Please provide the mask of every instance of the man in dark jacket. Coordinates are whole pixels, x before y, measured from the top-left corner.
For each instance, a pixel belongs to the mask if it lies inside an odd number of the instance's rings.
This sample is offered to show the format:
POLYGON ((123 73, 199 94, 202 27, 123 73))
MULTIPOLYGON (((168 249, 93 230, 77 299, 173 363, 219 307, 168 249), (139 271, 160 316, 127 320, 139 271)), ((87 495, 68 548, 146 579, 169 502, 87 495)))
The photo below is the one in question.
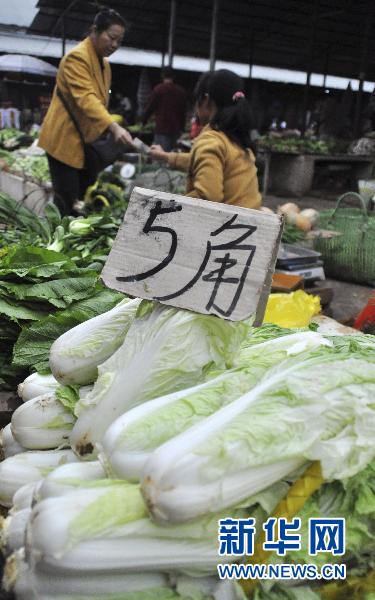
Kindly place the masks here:
POLYGON ((147 104, 143 118, 144 125, 153 113, 155 117, 155 134, 153 143, 161 145, 165 151, 170 151, 175 147, 178 137, 184 129, 186 114, 186 94, 182 87, 174 83, 173 78, 173 71, 170 67, 166 67, 163 71, 163 81, 154 88, 147 104))

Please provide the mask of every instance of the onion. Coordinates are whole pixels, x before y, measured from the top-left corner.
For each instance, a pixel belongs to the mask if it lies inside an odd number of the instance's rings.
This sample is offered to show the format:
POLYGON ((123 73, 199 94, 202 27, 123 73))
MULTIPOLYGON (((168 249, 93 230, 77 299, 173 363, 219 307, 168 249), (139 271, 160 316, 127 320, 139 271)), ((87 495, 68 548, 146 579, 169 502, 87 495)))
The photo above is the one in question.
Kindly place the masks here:
POLYGON ((311 230, 312 228, 312 224, 309 218, 300 214, 296 215, 295 223, 296 227, 301 230, 306 232, 311 230))
POLYGON ((294 203, 288 202, 278 207, 278 211, 277 209, 278 214, 286 215, 290 213, 298 213, 300 212, 300 208, 294 203))
POLYGON ((308 208, 301 211, 300 215, 308 218, 312 226, 313 226, 317 223, 319 219, 319 215, 318 211, 312 208, 308 208))
POLYGON ((291 212, 287 212, 289 213, 285 213, 284 217, 287 224, 291 225, 295 225, 296 224, 296 220, 299 215, 299 213, 291 212))

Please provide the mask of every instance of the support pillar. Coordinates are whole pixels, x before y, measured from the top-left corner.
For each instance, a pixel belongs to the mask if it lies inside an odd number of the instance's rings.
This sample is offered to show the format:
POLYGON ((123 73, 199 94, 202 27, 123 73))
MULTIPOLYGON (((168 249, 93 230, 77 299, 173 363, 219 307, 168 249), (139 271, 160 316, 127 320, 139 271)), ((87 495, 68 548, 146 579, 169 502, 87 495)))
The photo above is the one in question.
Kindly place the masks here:
POLYGON ((219 0, 213 0, 212 20, 211 25, 210 51, 210 71, 213 71, 215 67, 216 57, 217 30, 217 23, 219 7, 219 0))
POLYGON ((251 31, 250 43, 249 62, 249 78, 251 81, 252 77, 254 60, 254 30, 251 31))
POLYGON ((62 57, 64 57, 66 50, 66 41, 65 22, 65 17, 63 13, 62 20, 61 28, 62 30, 62 57))
POLYGON ((326 83, 328 72, 329 66, 329 62, 331 50, 331 46, 329 44, 326 51, 326 52, 324 68, 323 79, 323 83, 322 85, 324 89, 326 87, 326 83))
POLYGON ((174 51, 174 45, 176 25, 176 19, 177 5, 176 0, 170 0, 170 18, 168 38, 168 66, 172 67, 173 63, 174 51))
POLYGON ((355 138, 360 135, 360 124, 363 100, 363 86, 365 79, 368 54, 368 46, 369 38, 372 27, 374 16, 374 7, 372 2, 371 7, 371 13, 367 15, 364 35, 362 39, 362 48, 359 72, 359 87, 356 99, 354 123, 354 129, 353 133, 355 138))
POLYGON ((303 138, 305 134, 308 105, 310 88, 312 68, 313 68, 313 63, 314 47, 316 31, 316 26, 318 14, 318 10, 319 0, 314 0, 312 11, 312 24, 310 32, 310 42, 309 53, 308 66, 306 74, 306 81, 304 89, 304 94, 302 115, 301 134, 303 138))

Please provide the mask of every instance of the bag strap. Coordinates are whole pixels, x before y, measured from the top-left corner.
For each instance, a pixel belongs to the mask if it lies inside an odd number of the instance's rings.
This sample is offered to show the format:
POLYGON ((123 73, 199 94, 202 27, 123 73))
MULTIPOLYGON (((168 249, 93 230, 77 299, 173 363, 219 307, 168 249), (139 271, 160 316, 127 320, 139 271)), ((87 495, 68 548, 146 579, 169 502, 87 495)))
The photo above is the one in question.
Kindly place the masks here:
POLYGON ((63 105, 70 117, 79 135, 82 145, 85 146, 85 141, 81 130, 79 126, 78 121, 71 110, 64 96, 59 88, 57 86, 56 92, 63 105))

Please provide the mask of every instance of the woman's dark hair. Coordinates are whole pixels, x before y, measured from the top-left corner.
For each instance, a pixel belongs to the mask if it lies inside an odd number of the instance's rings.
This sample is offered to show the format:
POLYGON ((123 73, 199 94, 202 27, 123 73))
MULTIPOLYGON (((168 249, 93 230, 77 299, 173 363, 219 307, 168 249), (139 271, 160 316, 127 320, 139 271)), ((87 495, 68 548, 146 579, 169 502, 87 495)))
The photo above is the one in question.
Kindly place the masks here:
POLYGON ((126 26, 125 20, 122 17, 117 11, 108 8, 104 8, 99 12, 95 16, 93 24, 97 33, 101 33, 105 31, 113 25, 119 25, 125 28, 126 26))
POLYGON ((251 141, 250 132, 253 127, 253 115, 249 104, 243 92, 244 86, 241 78, 236 74, 231 71, 224 69, 210 72, 202 74, 196 86, 194 94, 195 100, 198 104, 203 101, 204 97, 208 95, 210 99, 214 101, 217 106, 217 111, 210 123, 212 128, 223 132, 234 142, 244 149, 250 148, 253 149, 253 145, 251 141))

